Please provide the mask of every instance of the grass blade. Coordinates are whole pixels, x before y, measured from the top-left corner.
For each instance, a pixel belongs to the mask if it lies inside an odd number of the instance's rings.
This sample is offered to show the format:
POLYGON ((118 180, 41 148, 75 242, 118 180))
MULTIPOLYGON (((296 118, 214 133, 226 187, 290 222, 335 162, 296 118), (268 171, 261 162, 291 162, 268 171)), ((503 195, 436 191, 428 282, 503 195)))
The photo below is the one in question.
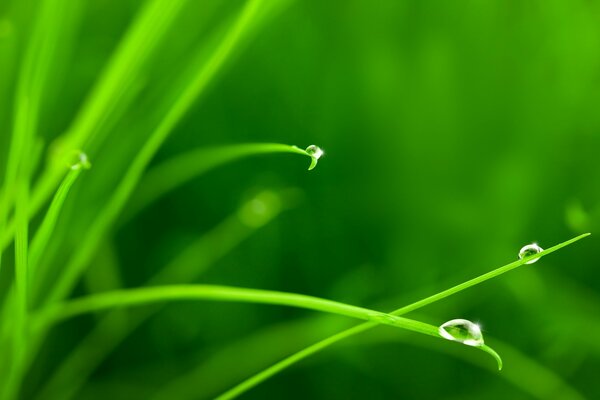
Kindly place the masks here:
MULTIPOLYGON (((247 379, 221 395, 220 400, 235 398, 271 377, 298 362, 338 342, 368 330, 376 326, 376 324, 370 323, 363 323, 322 340, 288 357, 247 379)), ((590 233, 585 233, 543 251, 534 256, 530 257, 511 263, 487 273, 429 297, 396 310, 390 314, 398 316, 420 308, 466 289, 473 286, 484 282, 525 264, 532 259, 545 256, 590 235, 590 233)))
POLYGON ((148 172, 141 181, 138 189, 130 202, 128 217, 132 217, 148 205, 168 192, 198 176, 203 174, 210 170, 227 163, 247 157, 264 154, 279 153, 291 153, 313 157, 305 151, 295 146, 273 143, 249 143, 197 149, 175 157, 155 167, 148 172))
POLYGON ((184 89, 157 128, 151 135, 136 157, 112 196, 97 218, 85 240, 71 259, 47 299, 52 302, 63 299, 70 291, 77 281, 103 237, 114 223, 140 179, 146 167, 158 149, 195 100, 204 90, 228 58, 250 25, 262 2, 261 0, 250 0, 224 39, 211 56, 201 67, 197 72, 192 83, 184 89))
MULTIPOLYGON (((165 33, 172 24, 179 10, 187 0, 149 0, 144 5, 108 63, 105 70, 88 97, 68 132, 54 144, 53 162, 51 162, 37 182, 32 193, 30 217, 36 214, 52 195, 63 177, 65 161, 75 149, 83 148, 100 133, 102 127, 110 124, 110 117, 121 115, 122 109, 131 99, 129 93, 139 89, 135 82, 139 77, 139 72, 146 61, 153 54, 165 33)), ((11 242, 14 232, 14 226, 6 230, 2 229, 0 248, 4 248, 11 242)), ((56 13, 60 13, 63 7, 54 4, 51 8, 56 13)), ((53 16, 54 21, 62 22, 61 15, 53 16)), ((64 0, 54 0, 55 3, 64 0)), ((0 208, 5 203, 0 202, 0 208)))
MULTIPOLYGON (((46 0, 41 3, 35 16, 31 35, 28 39, 19 73, 15 99, 14 124, 9 152, 5 178, 0 200, 0 231, 4 237, 7 217, 10 211, 12 191, 16 189, 15 204, 15 288, 16 294, 14 328, 14 355, 3 389, 3 398, 9 399, 16 396, 20 385, 23 361, 26 353, 27 342, 25 337, 29 303, 28 282, 28 258, 30 199, 30 180, 37 148, 35 140, 43 91, 47 83, 52 59, 62 27, 59 15, 64 0, 46 0)), ((4 247, 0 246, 0 267, 4 247)))
MULTIPOLYGON (((85 297, 49 307, 41 312, 35 317, 34 330, 45 330, 49 326, 59 321, 87 313, 108 309, 147 304, 158 302, 185 300, 206 300, 226 302, 244 302, 277 305, 308 309, 371 321, 372 325, 383 324, 388 325, 431 336, 442 339, 436 326, 413 320, 347 304, 305 295, 292 293, 211 285, 174 285, 166 286, 119 290, 85 297)), ((500 369, 502 366, 501 359, 495 351, 485 345, 477 347, 495 358, 500 369)))
MULTIPOLYGON (((36 298, 35 288, 37 268, 41 258, 51 238, 57 223, 58 218, 68 194, 74 184, 82 172, 80 167, 75 169, 71 169, 64 179, 56 193, 45 216, 32 241, 29 257, 30 263, 30 272, 29 283, 33 290, 33 299, 36 298)), ((43 280, 43 274, 40 279, 43 280)))

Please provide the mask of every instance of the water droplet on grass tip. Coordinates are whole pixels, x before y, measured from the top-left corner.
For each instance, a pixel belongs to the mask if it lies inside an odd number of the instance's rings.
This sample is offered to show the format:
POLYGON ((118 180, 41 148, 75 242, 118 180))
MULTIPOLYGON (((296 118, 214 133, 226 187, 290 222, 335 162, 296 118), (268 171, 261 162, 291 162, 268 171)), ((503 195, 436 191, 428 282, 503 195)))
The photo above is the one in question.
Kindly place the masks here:
POLYGON ((87 169, 91 168, 91 164, 89 161, 87 154, 81 151, 73 151, 72 155, 69 157, 68 166, 71 170, 87 169))
POLYGON ((319 159, 324 155, 324 151, 319 147, 315 145, 311 145, 306 148, 306 153, 310 155, 312 160, 310 165, 308 169, 311 170, 315 168, 317 164, 319 159))
POLYGON ((471 346, 483 346, 484 341, 480 326, 468 320, 462 319, 455 319, 448 321, 441 325, 438 330, 439 334, 444 338, 449 340, 459 342, 471 346))
MULTIPOLYGON (((539 253, 543 251, 543 249, 535 243, 524 246, 520 249, 519 254, 519 259, 521 259, 532 256, 539 253)), ((532 264, 536 262, 541 258, 537 257, 526 262, 525 264, 532 264)))

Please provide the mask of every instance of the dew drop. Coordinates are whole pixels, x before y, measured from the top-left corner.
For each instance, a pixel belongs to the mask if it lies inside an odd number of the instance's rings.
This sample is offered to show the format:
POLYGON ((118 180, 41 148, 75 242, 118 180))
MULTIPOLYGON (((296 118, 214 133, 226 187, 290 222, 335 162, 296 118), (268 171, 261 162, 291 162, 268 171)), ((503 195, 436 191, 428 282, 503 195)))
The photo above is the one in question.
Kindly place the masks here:
MULTIPOLYGON (((532 256, 539 253, 543 251, 543 249, 535 243, 532 243, 521 248, 519 252, 519 259, 521 259, 532 256)), ((532 264, 536 262, 541 258, 537 257, 526 262, 525 264, 532 264)))
POLYGON ((91 168, 91 164, 89 161, 87 154, 81 151, 75 150, 77 151, 73 151, 69 158, 67 163, 68 167, 72 170, 87 169, 91 168))
POLYGON ((319 147, 315 145, 310 145, 305 150, 307 154, 311 156, 311 163, 308 169, 311 170, 315 168, 317 164, 319 159, 324 155, 324 151, 319 147))
POLYGON ((439 334, 444 338, 449 340, 459 342, 471 346, 480 346, 484 345, 484 341, 480 326, 468 320, 462 319, 454 319, 449 321, 448 321, 441 325, 438 330, 439 334))

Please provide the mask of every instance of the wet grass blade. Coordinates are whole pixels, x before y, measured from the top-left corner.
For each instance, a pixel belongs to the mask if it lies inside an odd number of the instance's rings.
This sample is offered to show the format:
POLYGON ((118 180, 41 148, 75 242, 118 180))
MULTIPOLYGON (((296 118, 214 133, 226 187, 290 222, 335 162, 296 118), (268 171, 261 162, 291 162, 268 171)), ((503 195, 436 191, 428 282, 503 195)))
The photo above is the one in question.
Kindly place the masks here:
MULTIPOLYGON (((174 285, 121 290, 89 296, 48 307, 35 316, 33 327, 34 331, 45 330, 50 326, 62 320, 84 314, 103 310, 168 301, 197 300, 228 302, 241 302, 267 304, 309 309, 368 321, 374 326, 381 324, 388 325, 442 339, 438 331, 438 327, 418 321, 338 302, 306 295, 284 292, 211 285, 174 285)), ((497 361, 499 370, 502 368, 502 362, 498 354, 488 346, 483 345, 475 347, 489 354, 497 361)))
MULTIPOLYGON (((221 395, 219 399, 228 399, 235 398, 271 377, 300 361, 340 341, 366 331, 377 325, 370 323, 365 323, 348 329, 316 343, 290 356, 247 379, 221 395)), ((576 237, 554 246, 534 256, 525 258, 521 260, 513 262, 446 290, 396 310, 390 314, 399 316, 450 296, 475 285, 482 283, 523 265, 535 258, 540 258, 582 239, 590 235, 589 232, 576 237)))

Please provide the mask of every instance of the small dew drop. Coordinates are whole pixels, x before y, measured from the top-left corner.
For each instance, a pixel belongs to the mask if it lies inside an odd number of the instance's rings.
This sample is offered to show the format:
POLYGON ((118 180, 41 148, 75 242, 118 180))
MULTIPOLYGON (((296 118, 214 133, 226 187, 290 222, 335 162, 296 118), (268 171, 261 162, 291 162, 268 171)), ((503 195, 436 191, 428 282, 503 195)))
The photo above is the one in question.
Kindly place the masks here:
POLYGON ((439 334, 444 338, 449 340, 459 342, 469 346, 480 346, 484 345, 484 341, 480 326, 468 320, 462 319, 454 319, 449 321, 448 321, 441 325, 438 330, 439 334))
POLYGON ((311 170, 315 168, 317 164, 319 159, 324 155, 324 151, 319 147, 315 145, 310 145, 305 150, 307 154, 311 156, 311 163, 308 169, 311 170))
POLYGON ((91 169, 91 164, 89 161, 87 154, 81 151, 74 151, 69 158, 68 167, 72 170, 87 169, 91 169))
MULTIPOLYGON (((519 259, 521 259, 532 256, 539 253, 543 251, 543 249, 535 243, 532 243, 521 248, 519 252, 519 259)), ((526 262, 525 264, 532 264, 536 262, 541 258, 537 257, 526 262)))

